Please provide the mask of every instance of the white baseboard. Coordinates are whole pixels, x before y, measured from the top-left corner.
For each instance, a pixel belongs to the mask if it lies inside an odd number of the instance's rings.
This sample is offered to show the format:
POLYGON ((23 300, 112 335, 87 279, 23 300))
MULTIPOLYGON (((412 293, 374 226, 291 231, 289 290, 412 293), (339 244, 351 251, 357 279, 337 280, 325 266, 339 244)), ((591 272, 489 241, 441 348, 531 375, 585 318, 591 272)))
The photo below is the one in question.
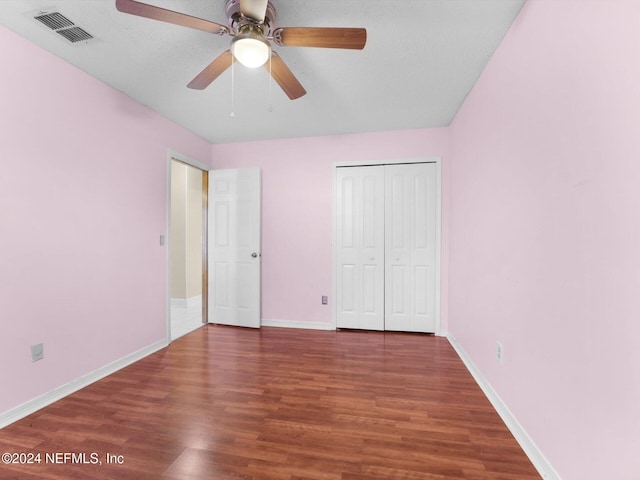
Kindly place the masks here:
POLYGON ((162 340, 137 351, 107 365, 65 384, 12 409, 0 414, 0 429, 25 417, 71 394, 117 371, 167 346, 169 342, 162 340))
POLYGON ((452 334, 448 333, 446 337, 490 402, 504 422, 534 466, 543 479, 548 480, 561 480, 559 475, 548 461, 540 450, 535 444, 492 387, 455 339, 452 334))
POLYGON ((179 298, 171 298, 170 305, 171 307, 182 308, 198 307, 202 305, 202 295, 199 295, 185 299, 179 298))
POLYGON ((320 330, 335 330, 331 323, 311 322, 301 322, 284 320, 270 319, 261 319, 261 326, 270 327, 293 328, 305 329, 320 330))

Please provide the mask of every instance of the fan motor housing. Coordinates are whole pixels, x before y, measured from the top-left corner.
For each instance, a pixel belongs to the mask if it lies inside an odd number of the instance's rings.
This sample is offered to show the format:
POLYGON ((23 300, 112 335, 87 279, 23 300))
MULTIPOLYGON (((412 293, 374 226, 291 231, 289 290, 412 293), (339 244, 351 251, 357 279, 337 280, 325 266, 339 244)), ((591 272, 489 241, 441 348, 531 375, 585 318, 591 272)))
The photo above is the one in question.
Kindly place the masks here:
POLYGON ((241 26, 248 23, 256 25, 260 28, 265 37, 271 37, 274 28, 276 17, 276 11, 271 2, 268 2, 264 21, 260 23, 253 19, 242 16, 240 9, 240 0, 228 0, 225 6, 225 10, 228 20, 231 35, 237 35, 241 26))

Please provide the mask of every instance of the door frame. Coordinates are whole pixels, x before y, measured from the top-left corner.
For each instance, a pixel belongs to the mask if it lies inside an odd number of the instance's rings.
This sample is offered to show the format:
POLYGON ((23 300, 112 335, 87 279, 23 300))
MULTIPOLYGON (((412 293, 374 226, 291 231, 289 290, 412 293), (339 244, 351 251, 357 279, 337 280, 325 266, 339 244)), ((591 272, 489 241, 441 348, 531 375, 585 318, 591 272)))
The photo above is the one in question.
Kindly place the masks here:
POLYGON ((167 149, 167 185, 166 224, 168 229, 164 232, 166 255, 166 290, 165 294, 166 300, 166 336, 168 344, 172 342, 171 333, 171 294, 170 290, 171 268, 170 254, 171 248, 171 239, 170 235, 171 229, 171 165, 173 160, 195 167, 203 172, 203 237, 202 260, 202 316, 203 324, 208 322, 208 293, 208 248, 207 244, 208 228, 208 173, 211 167, 202 162, 197 161, 171 149, 167 149))
POLYGON ((332 162, 332 288, 332 296, 334 300, 332 304, 332 330, 337 329, 337 288, 337 172, 337 168, 348 167, 357 167, 423 163, 434 163, 436 167, 436 196, 435 269, 435 336, 441 336, 445 333, 441 330, 441 236, 442 229, 441 190, 441 157, 417 157, 368 161, 332 162))

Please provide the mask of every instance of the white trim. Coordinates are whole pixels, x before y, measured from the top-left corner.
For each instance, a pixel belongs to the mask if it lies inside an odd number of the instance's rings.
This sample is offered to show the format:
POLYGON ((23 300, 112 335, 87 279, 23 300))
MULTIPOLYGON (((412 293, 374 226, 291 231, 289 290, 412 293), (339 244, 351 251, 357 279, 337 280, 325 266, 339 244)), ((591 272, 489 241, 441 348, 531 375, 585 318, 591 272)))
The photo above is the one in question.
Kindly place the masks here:
MULTIPOLYGON (((445 336, 441 330, 441 255, 442 219, 441 180, 441 157, 416 157, 385 160, 363 161, 336 162, 332 163, 332 202, 331 206, 332 226, 332 298, 337 299, 337 270, 336 266, 337 252, 337 231, 336 220, 337 216, 336 193, 337 168, 352 166, 367 166, 415 163, 436 163, 436 208, 435 283, 435 336, 445 336)), ((331 325, 333 329, 337 329, 337 302, 333 302, 331 325)))
MULTIPOLYGON (((332 166, 332 185, 331 208, 331 216, 332 228, 331 232, 332 238, 332 247, 331 266, 332 270, 331 279, 331 291, 332 299, 337 299, 337 246, 337 167, 335 163, 332 166)), ((331 314, 331 323, 333 331, 337 329, 337 302, 332 301, 331 314)))
POLYGON ((196 296, 185 299, 179 298, 171 298, 170 301, 171 308, 186 308, 197 307, 202 305, 202 294, 196 296))
POLYGON ((435 253, 435 298, 434 313, 436 321, 434 334, 437 336, 442 336, 441 325, 441 258, 442 218, 442 208, 441 185, 441 160, 439 156, 435 162, 436 166, 436 212, 435 253))
POLYGON ((456 340, 452 334, 448 333, 446 336, 452 346, 503 421, 543 479, 548 480, 561 480, 560 476, 545 457, 541 450, 537 447, 533 441, 489 383, 456 340))
POLYGON ((116 372, 121 369, 146 357, 167 346, 168 344, 166 338, 102 367, 94 371, 84 375, 68 383, 24 403, 1 414, 0 415, 0 429, 25 417, 81 389, 116 372))
POLYGON ((184 236, 183 240, 184 250, 183 254, 184 256, 184 290, 186 295, 189 289, 189 260, 188 262, 189 244, 188 242, 189 236, 189 172, 187 167, 184 167, 185 171, 184 172, 184 210, 182 213, 184 217, 184 236))
POLYGON ((166 211, 166 228, 164 245, 166 250, 165 254, 166 264, 165 294, 166 302, 166 338, 169 343, 171 339, 171 294, 170 290, 171 286, 171 240, 170 236, 171 228, 171 183, 172 177, 171 172, 172 160, 174 156, 172 151, 168 150, 167 153, 167 175, 166 196, 167 200, 166 211))
POLYGON ((174 151, 170 149, 167 149, 167 155, 170 167, 170 160, 174 159, 192 166, 204 171, 211 171, 212 167, 201 162, 190 158, 180 153, 174 151))
POLYGON ((266 327, 293 328, 303 329, 322 330, 335 330, 335 326, 329 323, 315 322, 300 322, 287 320, 267 319, 261 319, 261 326, 266 327))
POLYGON ((357 161, 335 162, 332 164, 332 168, 355 166, 367 166, 388 165, 412 163, 441 163, 441 157, 437 156, 433 156, 431 157, 418 157, 402 158, 381 160, 363 161, 357 161))

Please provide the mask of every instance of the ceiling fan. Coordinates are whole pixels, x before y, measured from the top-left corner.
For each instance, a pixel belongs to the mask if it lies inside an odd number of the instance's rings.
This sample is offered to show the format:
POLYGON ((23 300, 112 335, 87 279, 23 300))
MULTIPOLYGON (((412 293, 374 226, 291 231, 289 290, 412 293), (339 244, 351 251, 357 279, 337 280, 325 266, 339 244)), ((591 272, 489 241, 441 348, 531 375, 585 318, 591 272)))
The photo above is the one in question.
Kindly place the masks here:
POLYGON ((280 57, 271 47, 271 41, 279 46, 291 46, 353 49, 362 50, 366 42, 366 29, 362 28, 288 27, 275 27, 276 14, 275 9, 269 0, 226 0, 225 9, 229 26, 133 0, 116 0, 116 8, 121 12, 205 31, 213 34, 233 36, 230 47, 214 60, 187 85, 189 88, 201 90, 207 87, 228 68, 232 65, 234 58, 243 65, 252 68, 257 68, 264 65, 289 98, 293 100, 304 95, 306 91, 280 57))

